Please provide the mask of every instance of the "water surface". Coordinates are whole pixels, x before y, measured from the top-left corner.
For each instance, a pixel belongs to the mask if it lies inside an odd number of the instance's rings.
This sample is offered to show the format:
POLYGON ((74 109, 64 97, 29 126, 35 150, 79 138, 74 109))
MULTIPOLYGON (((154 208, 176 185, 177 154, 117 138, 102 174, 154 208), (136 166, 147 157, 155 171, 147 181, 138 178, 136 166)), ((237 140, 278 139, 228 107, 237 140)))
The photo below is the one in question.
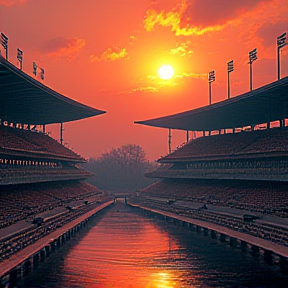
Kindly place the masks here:
POLYGON ((186 229, 154 219, 150 219, 140 214, 134 209, 117 202, 115 206, 109 209, 89 222, 89 227, 85 229, 52 256, 48 258, 31 278, 27 279, 21 287, 30 288, 43 287, 60 288, 98 288, 119 287, 130 288, 143 287, 148 288, 201 287, 288 287, 288 278, 281 273, 277 267, 270 266, 263 261, 261 257, 252 256, 249 252, 244 253, 237 249, 204 236, 199 235, 186 229))

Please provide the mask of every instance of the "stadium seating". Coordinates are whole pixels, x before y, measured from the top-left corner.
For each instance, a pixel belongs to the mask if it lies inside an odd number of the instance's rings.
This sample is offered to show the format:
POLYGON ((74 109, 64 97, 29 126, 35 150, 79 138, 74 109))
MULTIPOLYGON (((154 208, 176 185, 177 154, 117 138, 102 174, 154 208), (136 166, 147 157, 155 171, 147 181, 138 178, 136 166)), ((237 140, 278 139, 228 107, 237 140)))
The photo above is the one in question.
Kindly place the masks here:
POLYGON ((288 218, 288 184, 279 182, 247 181, 239 181, 235 180, 230 181, 226 180, 200 180, 178 179, 166 179, 168 180, 158 182, 142 190, 141 195, 144 197, 156 197, 168 200, 168 199, 202 203, 225 207, 235 208, 248 211, 288 218))
POLYGON ((262 153, 274 151, 288 151, 288 130, 286 126, 285 128, 278 128, 254 131, 235 133, 214 135, 207 137, 201 137, 191 141, 182 147, 168 155, 160 159, 160 161, 164 161, 180 159, 203 158, 207 157, 224 156, 226 157, 230 155, 242 155, 254 153, 262 153))
POLYGON ((74 165, 66 166, 59 165, 55 166, 43 165, 39 165, 39 162, 33 162, 34 164, 30 165, 4 164, 0 164, 0 184, 15 184, 31 182, 41 182, 49 180, 58 180, 79 179, 83 179, 88 177, 92 175, 91 173, 79 168, 74 165))
MULTIPOLYGON (((34 243, 39 239, 48 234, 56 230, 56 229, 77 218, 83 214, 96 207, 99 205, 99 201, 95 201, 95 202, 88 205, 84 205, 80 207, 72 212, 67 210, 67 213, 63 213, 46 221, 40 226, 34 225, 28 229, 21 233, 17 233, 1 241, 0 242, 0 262, 6 259, 9 259, 12 255, 16 253, 22 249, 34 243)), ((86 193, 90 194, 90 190, 94 190, 96 188, 86 183, 84 183, 88 185, 81 184, 83 189, 86 193)), ((75 188, 69 187, 73 189, 64 191, 62 188, 62 192, 67 196, 67 192, 69 195, 74 189, 74 192, 79 191, 75 188)), ((99 197, 99 193, 97 199, 102 199, 99 197)), ((105 200, 111 200, 109 197, 105 200)), ((42 191, 38 191, 38 193, 42 191)))
POLYGON ((144 189, 136 196, 130 199, 130 202, 154 209, 171 213, 190 218, 207 221, 234 230, 245 233, 268 240, 283 246, 288 246, 288 227, 283 226, 262 221, 245 222, 242 218, 245 213, 252 213, 258 215, 261 220, 261 216, 266 215, 270 217, 279 217, 288 218, 288 183, 275 183, 271 182, 265 183, 254 181, 222 181, 210 180, 206 181, 200 180, 182 180, 171 179, 155 183, 144 189), (229 213, 229 208, 238 209, 244 213, 237 214, 229 213), (214 211, 211 207, 222 207, 221 212, 214 211), (205 203, 207 205, 208 209, 203 209, 205 203))
POLYGON ((79 160, 83 161, 83 158, 82 158, 71 150, 58 143, 56 140, 41 132, 36 132, 29 130, 19 129, 6 126, 0 124, 0 148, 3 148, 7 150, 12 150, 11 152, 30 152, 36 153, 42 155, 50 155, 57 156, 62 158, 65 157, 72 160, 79 160))
POLYGON ((76 200, 87 199, 94 195, 101 194, 100 190, 93 186, 85 182, 66 181, 64 182, 54 182, 34 184, 6 186, 0 186, 0 193, 1 197, 0 208, 0 229, 6 227, 19 221, 27 219, 27 217, 32 216, 50 209, 50 210, 61 206, 67 206, 71 201, 76 200))

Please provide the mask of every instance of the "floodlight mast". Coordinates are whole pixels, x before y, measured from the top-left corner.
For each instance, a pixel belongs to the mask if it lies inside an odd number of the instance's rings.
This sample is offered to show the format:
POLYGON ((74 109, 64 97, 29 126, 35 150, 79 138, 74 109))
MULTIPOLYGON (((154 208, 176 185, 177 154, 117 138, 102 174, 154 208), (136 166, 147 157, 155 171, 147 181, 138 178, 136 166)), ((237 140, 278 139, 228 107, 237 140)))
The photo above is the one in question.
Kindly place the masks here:
POLYGON ((253 50, 249 52, 249 60, 248 64, 250 65, 250 90, 251 92, 253 88, 252 85, 252 64, 256 59, 257 61, 257 48, 253 49, 253 50))
POLYGON ((279 80, 281 79, 280 70, 280 53, 281 47, 282 49, 285 45, 286 47, 287 41, 286 43, 287 36, 286 38, 287 33, 286 32, 284 33, 278 37, 277 38, 277 79, 279 80))
POLYGON ((6 60, 8 60, 8 38, 5 34, 1 32, 0 37, 0 42, 2 46, 5 51, 6 60))
POLYGON ((209 73, 208 81, 209 83, 209 104, 210 106, 212 102, 211 83, 215 81, 215 72, 214 70, 210 72, 209 73))
POLYGON ((17 48, 17 59, 19 62, 20 70, 24 69, 23 68, 23 51, 21 49, 17 48))
POLYGON ((230 99, 230 72, 233 72, 234 70, 234 60, 232 60, 228 62, 227 65, 228 82, 228 99, 230 99))

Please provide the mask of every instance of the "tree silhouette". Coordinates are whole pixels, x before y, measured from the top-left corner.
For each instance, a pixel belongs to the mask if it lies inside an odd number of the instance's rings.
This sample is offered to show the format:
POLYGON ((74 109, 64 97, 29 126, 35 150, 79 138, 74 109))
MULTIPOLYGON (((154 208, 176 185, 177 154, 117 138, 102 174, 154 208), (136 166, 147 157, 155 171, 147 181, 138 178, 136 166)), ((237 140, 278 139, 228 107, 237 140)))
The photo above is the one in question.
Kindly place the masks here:
POLYGON ((152 179, 145 178, 144 174, 156 169, 157 165, 156 163, 151 163, 147 160, 145 152, 141 146, 134 144, 127 144, 117 148, 113 148, 108 152, 102 154, 99 158, 95 159, 91 158, 84 168, 97 175, 88 182, 98 186, 101 189, 116 191, 130 191, 143 188, 156 181, 152 179))

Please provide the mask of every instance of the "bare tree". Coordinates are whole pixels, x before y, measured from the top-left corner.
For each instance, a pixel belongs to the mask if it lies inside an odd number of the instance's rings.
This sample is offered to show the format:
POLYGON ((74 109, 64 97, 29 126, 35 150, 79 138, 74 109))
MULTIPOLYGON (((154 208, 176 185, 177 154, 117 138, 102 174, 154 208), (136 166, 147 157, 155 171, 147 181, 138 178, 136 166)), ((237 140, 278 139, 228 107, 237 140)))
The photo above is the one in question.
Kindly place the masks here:
POLYGON ((104 153, 97 159, 90 159, 85 168, 96 174, 96 177, 89 182, 96 185, 102 189, 117 191, 129 190, 129 191, 143 188, 155 181, 152 179, 145 178, 144 174, 156 169, 157 165, 156 163, 151 163, 147 160, 145 152, 142 147, 135 144, 127 144, 117 148, 113 148, 108 152, 104 153))

